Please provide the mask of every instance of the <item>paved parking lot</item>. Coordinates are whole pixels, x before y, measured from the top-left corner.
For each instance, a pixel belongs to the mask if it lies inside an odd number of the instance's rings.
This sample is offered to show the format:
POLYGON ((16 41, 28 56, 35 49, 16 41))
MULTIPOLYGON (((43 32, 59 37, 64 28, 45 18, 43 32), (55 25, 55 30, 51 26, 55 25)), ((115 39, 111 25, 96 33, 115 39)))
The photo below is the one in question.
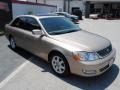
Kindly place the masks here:
MULTIPOLYGON (((2 81, 13 71, 20 65, 25 61, 26 61, 27 57, 27 53, 28 54, 27 52, 25 56, 26 58, 23 57, 19 55, 10 49, 8 41, 3 35, 1 38, 0 36, 0 83, 2 81)), ((29 54, 28 57, 30 57, 29 54)))
POLYGON ((22 49, 17 50, 19 51, 14 51, 10 49, 8 45, 8 41, 4 38, 6 37, 0 37, 0 82, 0 89, 3 90, 78 90, 82 89, 87 90, 101 90, 105 89, 110 90, 119 90, 120 82, 120 72, 119 74, 120 62, 119 60, 120 56, 120 40, 119 36, 120 32, 120 20, 101 20, 103 19, 96 20, 86 19, 82 21, 80 21, 80 27, 91 32, 96 33, 110 39, 113 45, 117 50, 117 55, 115 63, 111 68, 111 69, 102 75, 101 75, 97 77, 88 78, 84 78, 79 76, 73 75, 70 76, 65 78, 56 76, 52 71, 50 68, 50 66, 45 62, 39 58, 29 53, 22 49))

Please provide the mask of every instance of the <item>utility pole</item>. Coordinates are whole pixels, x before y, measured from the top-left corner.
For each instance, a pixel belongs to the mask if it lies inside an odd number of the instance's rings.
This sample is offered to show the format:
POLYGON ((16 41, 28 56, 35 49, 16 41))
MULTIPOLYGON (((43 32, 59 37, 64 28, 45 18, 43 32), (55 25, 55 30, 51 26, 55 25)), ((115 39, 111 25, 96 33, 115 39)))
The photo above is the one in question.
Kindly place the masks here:
POLYGON ((68 13, 70 13, 70 1, 72 0, 68 0, 68 13))
POLYGON ((64 0, 63 5, 64 5, 63 7, 64 11, 63 9, 64 13, 66 10, 66 0, 64 0))
POLYGON ((36 4, 38 1, 39 0, 36 0, 36 4))

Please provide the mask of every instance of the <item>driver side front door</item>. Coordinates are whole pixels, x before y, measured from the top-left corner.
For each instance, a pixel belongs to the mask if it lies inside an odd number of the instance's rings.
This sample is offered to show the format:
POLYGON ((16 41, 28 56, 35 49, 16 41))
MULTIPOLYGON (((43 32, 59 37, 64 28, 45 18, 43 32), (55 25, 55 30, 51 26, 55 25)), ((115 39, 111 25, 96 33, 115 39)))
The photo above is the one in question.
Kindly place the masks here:
POLYGON ((24 45, 25 49, 31 52, 31 53, 35 53, 34 54, 39 56, 40 52, 42 52, 43 48, 42 50, 42 43, 43 45, 42 41, 42 37, 41 37, 38 35, 34 35, 32 32, 32 30, 37 29, 41 30, 41 28, 36 19, 35 19, 31 17, 25 17, 26 21, 25 19, 24 30, 25 30, 24 33, 24 37, 23 35, 24 39, 24 45))

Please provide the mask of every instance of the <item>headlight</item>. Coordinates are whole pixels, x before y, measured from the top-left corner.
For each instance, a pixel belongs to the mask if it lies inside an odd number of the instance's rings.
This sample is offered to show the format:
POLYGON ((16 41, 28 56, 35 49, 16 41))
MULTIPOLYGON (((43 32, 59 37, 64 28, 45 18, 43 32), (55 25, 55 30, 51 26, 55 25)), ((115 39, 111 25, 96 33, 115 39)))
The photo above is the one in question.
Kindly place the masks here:
POLYGON ((85 60, 90 61, 99 59, 99 57, 96 52, 74 52, 73 55, 74 60, 85 60))

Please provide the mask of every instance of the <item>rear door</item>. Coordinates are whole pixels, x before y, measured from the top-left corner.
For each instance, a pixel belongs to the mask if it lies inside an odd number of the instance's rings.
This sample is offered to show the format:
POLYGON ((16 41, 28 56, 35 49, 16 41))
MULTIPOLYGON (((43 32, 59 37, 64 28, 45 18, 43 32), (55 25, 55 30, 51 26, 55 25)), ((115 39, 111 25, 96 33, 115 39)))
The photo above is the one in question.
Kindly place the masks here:
POLYGON ((7 26, 7 32, 14 37, 15 40, 17 45, 21 47, 24 47, 24 36, 23 38, 24 33, 24 29, 23 29, 25 18, 23 17, 19 17, 15 19, 10 26, 7 26))

